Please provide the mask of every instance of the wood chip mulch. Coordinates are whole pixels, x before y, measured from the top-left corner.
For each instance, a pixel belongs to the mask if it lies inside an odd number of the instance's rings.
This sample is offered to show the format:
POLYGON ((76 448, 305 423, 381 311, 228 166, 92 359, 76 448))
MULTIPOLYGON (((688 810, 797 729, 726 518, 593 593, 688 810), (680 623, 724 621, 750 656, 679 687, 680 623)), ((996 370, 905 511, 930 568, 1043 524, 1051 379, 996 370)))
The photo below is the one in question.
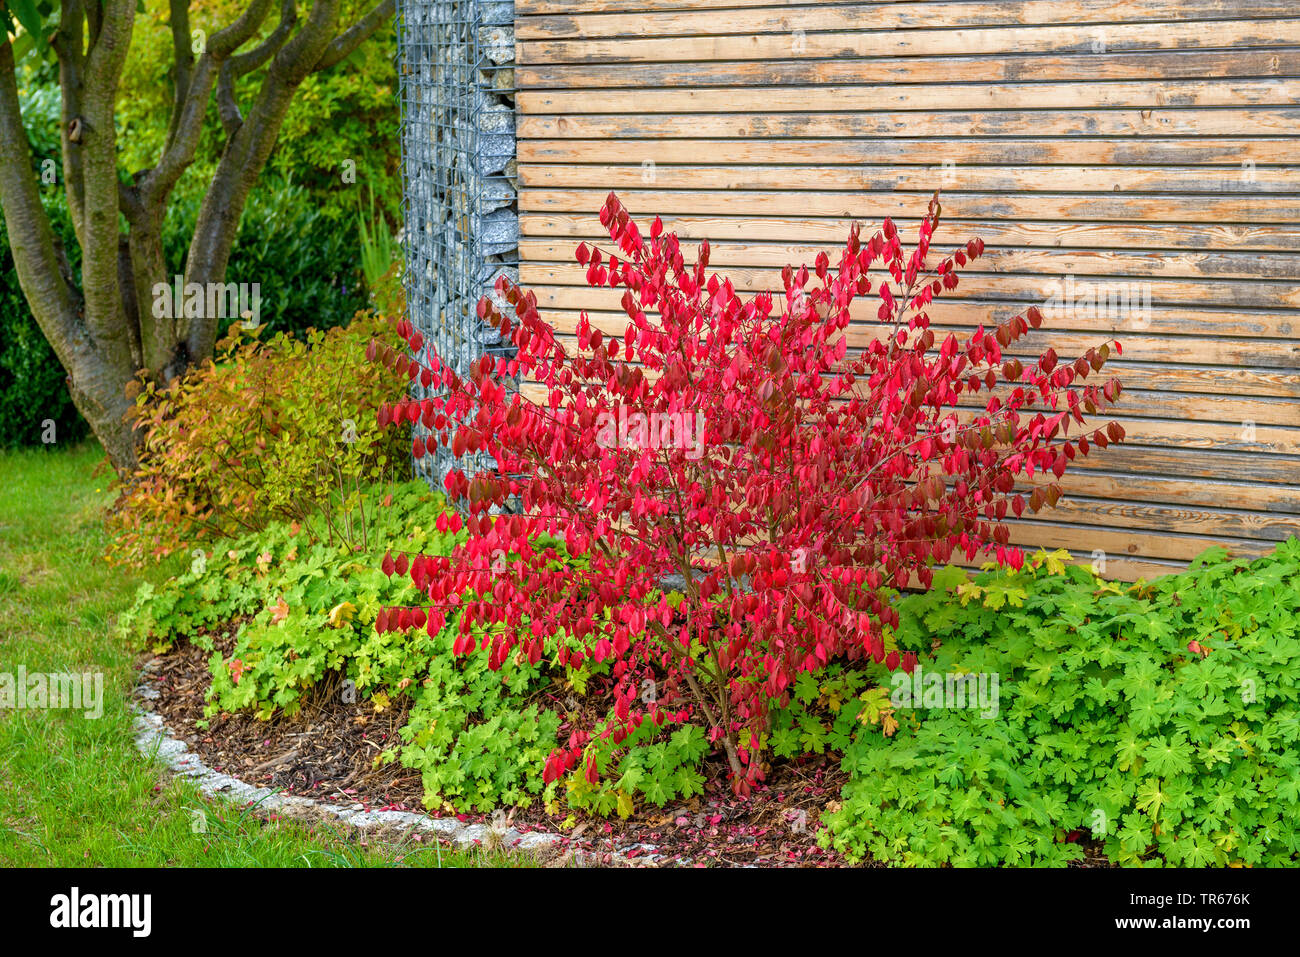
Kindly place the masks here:
MULTIPOLYGON (((218 713, 201 728, 210 676, 207 663, 212 653, 184 642, 152 663, 147 680, 159 695, 151 704, 174 736, 183 740, 208 766, 254 785, 347 806, 359 804, 368 810, 425 811, 420 774, 393 761, 379 765, 377 757, 398 745, 408 712, 397 704, 378 713, 367 698, 347 705, 338 689, 327 683, 314 689, 297 715, 262 721, 249 714, 218 713)), ((839 867, 846 862, 816 844, 820 817, 828 804, 837 800, 847 777, 836 760, 818 757, 773 766, 766 783, 745 799, 736 798, 725 782, 725 762, 720 759, 706 769, 706 792, 690 801, 660 808, 644 803, 626 820, 574 813, 571 821, 567 807, 561 816, 548 815, 540 801, 504 816, 508 825, 521 832, 540 831, 566 835, 568 848, 580 849, 589 861, 617 866, 638 861, 663 866, 839 867)), ((235 621, 209 632, 215 648, 228 657, 239 622, 235 621)), ((503 815, 461 814, 446 808, 432 812, 467 822, 501 825, 503 815)), ((1112 867, 1093 843, 1084 841, 1086 858, 1071 866, 1112 867)), ((871 860, 861 866, 885 867, 871 860)))
MULTIPOLYGON (((262 721, 249 714, 218 713, 200 728, 211 678, 207 663, 212 653, 184 642, 153 662, 146 679, 159 695, 150 705, 171 731, 212 768, 258 786, 347 806, 359 804, 369 810, 424 811, 420 774, 391 762, 376 767, 376 757, 400 743, 399 729, 406 723, 406 710, 396 704, 378 713, 365 698, 345 705, 338 688, 325 684, 314 689, 297 715, 262 721)), ((836 760, 818 758, 775 766, 765 785, 742 801, 725 785, 724 761, 704 770, 708 781, 704 795, 661 808, 645 804, 626 820, 575 813, 566 829, 567 807, 561 816, 548 815, 540 802, 505 815, 508 825, 522 832, 543 831, 564 835, 591 860, 614 865, 637 860, 662 866, 843 866, 841 859, 817 846, 816 833, 821 812, 829 802, 837 800, 846 777, 836 760)), ((238 621, 208 633, 216 649, 229 656, 238 621)), ((461 814, 446 808, 431 813, 454 816, 462 822, 501 823, 501 815, 461 814)))

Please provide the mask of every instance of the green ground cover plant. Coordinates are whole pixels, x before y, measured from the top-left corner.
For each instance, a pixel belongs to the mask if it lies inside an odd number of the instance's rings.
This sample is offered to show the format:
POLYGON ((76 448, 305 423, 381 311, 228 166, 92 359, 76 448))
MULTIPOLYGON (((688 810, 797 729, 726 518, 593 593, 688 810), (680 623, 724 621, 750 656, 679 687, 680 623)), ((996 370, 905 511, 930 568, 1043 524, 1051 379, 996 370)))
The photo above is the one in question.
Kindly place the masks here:
MULTIPOLYGON (((1123 864, 1244 865, 1289 863, 1297 851, 1297 683, 1300 678, 1300 543, 1292 541, 1253 563, 1210 551, 1184 573, 1132 586, 1103 581, 1061 553, 1038 553, 1021 573, 941 570, 932 592, 895 596, 900 624, 887 637, 889 651, 917 653, 922 674, 1001 674, 1001 702, 994 718, 973 710, 896 707, 885 668, 837 661, 798 678, 758 749, 771 762, 818 754, 840 755, 852 779, 826 817, 823 841, 853 861, 867 857, 903 865, 1062 865, 1083 856, 1081 841, 1095 836, 1110 860, 1123 864)), ((397 553, 447 554, 461 534, 436 530, 444 500, 417 482, 369 493, 377 541, 392 543, 393 553, 314 542, 285 523, 218 545, 163 587, 143 586, 122 630, 160 650, 186 639, 212 650, 211 711, 250 709, 263 718, 292 715, 313 694, 336 694, 346 680, 377 706, 408 709, 402 740, 381 758, 420 771, 431 810, 483 812, 540 801, 602 816, 628 816, 644 803, 660 806, 702 793, 711 749, 704 729, 693 723, 594 740, 598 774, 545 783, 541 769, 564 724, 582 707, 610 708, 608 665, 561 666, 555 640, 535 664, 517 655, 493 672, 481 656, 453 656, 458 621, 401 632, 375 626, 404 588, 381 568, 397 553), (214 651, 205 628, 236 617, 244 620, 231 651, 214 651)))
POLYGON ((399 746, 384 757, 422 772, 429 806, 485 811, 501 805, 524 805, 543 791, 542 765, 555 740, 561 717, 535 701, 554 668, 515 660, 494 672, 483 662, 451 658, 454 626, 403 634, 375 629, 379 614, 403 594, 402 581, 380 570, 387 548, 449 552, 455 536, 434 527, 444 501, 419 481, 367 488, 358 506, 370 516, 371 547, 313 539, 306 527, 280 520, 261 532, 219 542, 193 559, 188 568, 159 587, 144 584, 118 624, 122 635, 159 653, 186 639, 212 653, 209 712, 251 710, 260 718, 292 717, 313 694, 342 694, 346 688, 370 699, 377 708, 401 706, 411 709, 399 746), (242 620, 230 652, 215 649, 208 628, 235 619, 242 620))
POLYGON ((992 719, 971 708, 891 708, 879 688, 867 694, 878 713, 858 727, 843 755, 851 776, 839 808, 828 816, 824 841, 850 857, 916 865, 1061 865, 1082 856, 1080 837, 1099 839, 1109 860, 1126 865, 1221 866, 1290 865, 1300 847, 1300 708, 1300 541, 1291 539, 1255 562, 1231 558, 1221 549, 1208 550, 1186 572, 1131 586, 1101 581, 1085 567, 1063 565, 1060 556, 1046 556, 1022 573, 988 573, 969 579, 961 570, 947 569, 931 592, 901 599, 897 643, 922 655, 922 668, 940 674, 1000 673, 1000 710, 992 719))
MULTIPOLYGON (((165 582, 141 584, 133 605, 119 617, 119 634, 134 644, 162 654, 186 640, 211 653, 208 715, 247 710, 264 719, 293 717, 312 696, 353 690, 378 708, 409 708, 400 741, 382 757, 421 772, 427 806, 462 812, 557 801, 559 784, 543 782, 544 765, 567 716, 565 705, 610 709, 608 665, 559 663, 559 638, 547 642, 548 653, 535 663, 517 654, 494 671, 483 658, 451 655, 459 624, 455 616, 430 632, 426 621, 406 634, 376 627, 381 615, 406 592, 401 578, 382 569, 394 553, 449 554, 459 535, 436 530, 445 501, 418 481, 366 489, 358 506, 370 516, 371 547, 314 539, 306 526, 277 520, 262 530, 195 550, 189 564, 165 582), (215 648, 211 631, 229 621, 240 621, 231 649, 215 648)), ((702 791, 700 764, 709 750, 702 729, 693 725, 661 731, 649 725, 636 737, 601 743, 600 767, 619 769, 612 782, 570 781, 565 796, 569 806, 625 816, 642 800, 658 805, 702 791)))

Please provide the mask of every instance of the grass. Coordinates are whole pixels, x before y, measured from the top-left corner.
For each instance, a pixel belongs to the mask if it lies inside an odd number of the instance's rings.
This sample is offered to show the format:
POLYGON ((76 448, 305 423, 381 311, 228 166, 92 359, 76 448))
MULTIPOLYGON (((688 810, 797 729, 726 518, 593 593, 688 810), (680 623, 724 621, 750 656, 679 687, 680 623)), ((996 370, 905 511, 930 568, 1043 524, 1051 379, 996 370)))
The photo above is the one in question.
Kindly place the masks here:
POLYGON ((0 673, 102 672, 104 714, 96 720, 70 710, 0 710, 0 866, 165 866, 232 867, 489 866, 514 862, 483 851, 464 852, 410 839, 390 845, 346 834, 329 826, 260 818, 250 810, 219 801, 207 802, 190 782, 174 778, 136 750, 128 701, 137 670, 136 652, 112 636, 111 621, 144 579, 161 580, 166 569, 133 574, 107 565, 101 557, 107 540, 101 517, 110 497, 105 490, 109 477, 100 446, 91 442, 72 449, 0 452, 0 673))

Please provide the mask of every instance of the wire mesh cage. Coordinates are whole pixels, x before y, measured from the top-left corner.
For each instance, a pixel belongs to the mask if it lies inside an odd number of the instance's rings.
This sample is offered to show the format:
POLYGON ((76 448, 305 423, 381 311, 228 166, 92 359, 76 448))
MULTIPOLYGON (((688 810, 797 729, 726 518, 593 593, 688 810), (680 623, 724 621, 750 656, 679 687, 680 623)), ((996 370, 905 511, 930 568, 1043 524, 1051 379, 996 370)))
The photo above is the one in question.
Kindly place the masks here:
MULTIPOLYGON (((490 292, 499 272, 517 280, 518 221, 516 200, 513 65, 513 3, 484 0, 399 0, 397 7, 399 77, 402 112, 401 140, 405 220, 402 239, 405 259, 405 287, 409 318, 444 361, 462 375, 485 352, 499 356, 507 350, 495 331, 476 318, 477 299, 490 292)), ((416 469, 431 485, 440 486, 454 461, 449 450, 433 443, 433 453, 415 462, 416 469)), ((417 380, 411 386, 416 399, 428 395, 417 380)), ((485 464, 461 462, 467 472, 485 464)), ((416 435, 428 436, 428 430, 416 423, 416 435)))

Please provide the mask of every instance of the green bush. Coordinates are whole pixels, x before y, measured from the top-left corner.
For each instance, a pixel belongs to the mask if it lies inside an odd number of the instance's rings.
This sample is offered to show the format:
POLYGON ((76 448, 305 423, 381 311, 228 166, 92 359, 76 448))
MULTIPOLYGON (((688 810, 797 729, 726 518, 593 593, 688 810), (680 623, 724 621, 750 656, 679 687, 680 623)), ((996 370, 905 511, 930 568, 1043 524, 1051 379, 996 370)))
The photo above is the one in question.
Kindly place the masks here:
MULTIPOLYGON (((88 427, 73 403, 66 384, 66 373, 31 313, 22 292, 8 242, 4 221, 0 218, 0 447, 42 444, 46 420, 54 423, 54 435, 58 443, 77 440, 87 433, 88 427)), ((45 204, 53 226, 62 238, 74 271, 79 269, 79 256, 71 224, 62 205, 51 198, 45 204)))
POLYGON ((851 776, 839 808, 827 816, 823 841, 851 857, 918 865, 1060 865, 1083 855, 1077 839, 1096 836, 1112 861, 1127 865, 1223 866, 1292 864, 1300 844, 1300 542, 1293 539, 1257 561, 1229 560, 1221 549, 1207 552, 1184 573, 1128 588, 1101 581, 1084 568, 1062 566, 1057 555, 1022 573, 983 574, 969 582, 961 571, 947 570, 930 593, 901 599, 898 646, 921 653, 923 674, 1000 674, 998 714, 988 719, 973 709, 903 707, 886 686, 865 693, 863 719, 842 759, 851 776))
MULTIPOLYGON (((67 390, 64 370, 33 317, 23 295, 9 245, 4 220, 0 216, 0 447, 41 444, 46 420, 52 421, 57 442, 74 441, 86 435, 88 427, 77 411, 67 390)), ((53 159, 56 176, 62 180, 59 137, 60 101, 56 87, 37 84, 21 90, 20 103, 33 154, 33 176, 41 176, 44 161, 53 159)), ((58 184, 42 185, 42 201, 54 232, 63 244, 75 277, 79 273, 80 257, 73 229, 58 184)))
POLYGON ((134 565, 204 541, 265 527, 275 519, 302 522, 320 537, 355 544, 367 542, 369 515, 360 502, 363 487, 381 480, 410 475, 409 447, 402 434, 380 433, 375 416, 379 403, 406 384, 406 376, 365 359, 366 344, 389 333, 387 321, 365 313, 347 327, 309 333, 304 342, 282 333, 265 342, 244 340, 244 328, 236 325, 218 347, 217 360, 204 363, 164 390, 145 381, 133 409, 144 435, 137 469, 115 486, 122 492, 109 525, 116 535, 109 555, 134 565))
MULTIPOLYGON (((347 324, 356 313, 368 306, 355 217, 337 223, 326 218, 317 197, 297 183, 276 177, 263 178, 249 198, 226 272, 225 282, 258 284, 261 298, 260 320, 273 332, 286 332, 302 338, 309 329, 329 329, 347 324)), ((165 219, 163 239, 169 277, 182 271, 202 197, 199 193, 176 194, 165 219)), ((220 322, 219 335, 224 335, 239 318, 233 316, 220 322)))

